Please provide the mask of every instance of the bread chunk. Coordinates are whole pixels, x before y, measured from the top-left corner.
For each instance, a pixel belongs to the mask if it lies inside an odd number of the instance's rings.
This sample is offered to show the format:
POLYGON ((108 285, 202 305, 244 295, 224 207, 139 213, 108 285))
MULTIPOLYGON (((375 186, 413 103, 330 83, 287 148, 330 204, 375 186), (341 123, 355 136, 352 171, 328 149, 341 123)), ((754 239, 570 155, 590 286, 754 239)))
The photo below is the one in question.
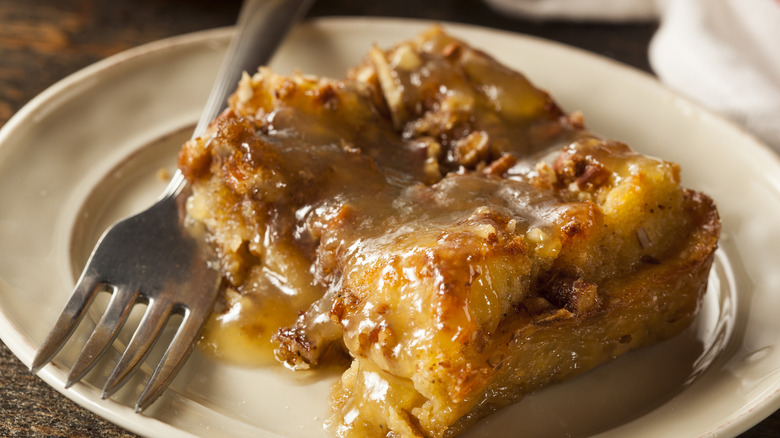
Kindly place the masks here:
MULTIPOLYGON (((239 336, 262 338, 279 362, 296 371, 344 361, 351 363, 333 390, 326 430, 339 437, 443 437, 456 435, 484 416, 544 386, 572 377, 636 348, 660 342, 682 332, 694 318, 706 286, 720 231, 718 213, 710 197, 681 187, 678 165, 636 153, 621 142, 604 139, 585 130, 582 114, 565 114, 547 93, 533 86, 525 77, 436 27, 388 50, 375 49, 341 81, 298 74, 283 77, 266 68, 244 76, 228 107, 203 137, 186 142, 179 156, 180 167, 194 188, 187 212, 209 230, 208 238, 219 253, 226 296, 212 317, 216 333, 222 321, 240 321, 239 336)), ((210 349, 228 351, 227 345, 214 340, 210 349)))

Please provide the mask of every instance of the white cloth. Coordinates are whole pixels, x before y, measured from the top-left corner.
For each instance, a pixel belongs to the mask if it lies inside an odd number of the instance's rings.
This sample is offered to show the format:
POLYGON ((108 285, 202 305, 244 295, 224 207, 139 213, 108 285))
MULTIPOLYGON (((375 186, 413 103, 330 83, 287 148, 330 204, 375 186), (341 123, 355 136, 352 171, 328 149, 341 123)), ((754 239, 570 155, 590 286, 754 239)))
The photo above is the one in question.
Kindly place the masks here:
POLYGON ((730 118, 780 152, 780 0, 485 0, 502 11, 539 20, 546 19, 591 20, 621 22, 655 18, 660 20, 660 25, 650 44, 649 57, 651 66, 662 82, 682 94, 718 113, 730 118), (618 1, 622 6, 615 10, 618 1))
POLYGON ((654 0, 484 0, 491 6, 500 11, 513 15, 540 20, 556 19, 561 20, 584 21, 592 20, 599 21, 630 21, 654 19, 658 18, 658 9, 654 0))
POLYGON ((732 119, 780 152, 780 2, 773 0, 671 0, 662 5, 661 24, 651 43, 649 56, 652 68, 664 83, 707 107, 732 119))

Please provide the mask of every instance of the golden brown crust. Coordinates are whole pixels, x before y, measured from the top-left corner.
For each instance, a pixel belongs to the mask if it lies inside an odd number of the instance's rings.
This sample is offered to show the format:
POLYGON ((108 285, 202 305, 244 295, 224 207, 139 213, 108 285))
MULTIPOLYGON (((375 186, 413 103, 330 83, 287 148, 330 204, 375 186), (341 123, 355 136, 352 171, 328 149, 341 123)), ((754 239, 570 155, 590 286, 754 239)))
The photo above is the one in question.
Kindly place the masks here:
POLYGON ((678 165, 638 154, 623 143, 601 139, 584 130, 581 114, 565 115, 546 92, 534 88, 526 78, 436 28, 390 50, 372 49, 366 62, 340 81, 298 75, 283 77, 265 69, 243 79, 229 106, 204 137, 186 143, 178 160, 195 193, 188 204, 191 216, 207 225, 231 293, 224 312, 242 312, 240 296, 280 304, 280 329, 252 331, 277 345, 274 355, 291 369, 310 368, 331 361, 339 352, 348 354, 353 363, 334 389, 328 429, 338 436, 452 436, 482 416, 537 389, 580 373, 630 350, 667 339, 685 328, 694 316, 705 287, 720 228, 716 208, 708 197, 680 187, 678 165))

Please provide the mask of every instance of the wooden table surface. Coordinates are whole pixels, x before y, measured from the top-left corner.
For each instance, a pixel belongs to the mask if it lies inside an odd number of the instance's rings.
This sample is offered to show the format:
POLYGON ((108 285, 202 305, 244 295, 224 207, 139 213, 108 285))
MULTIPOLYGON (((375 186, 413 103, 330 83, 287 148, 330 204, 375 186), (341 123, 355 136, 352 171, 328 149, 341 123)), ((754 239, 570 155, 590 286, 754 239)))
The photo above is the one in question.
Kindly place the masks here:
MULTIPOLYGON (((0 126, 33 97, 65 76, 108 56, 141 44, 171 36, 234 24, 240 1, 181 0, 1 0, 0 5, 0 126)), ((651 71, 646 54, 649 41, 656 28, 654 23, 618 25, 605 24, 537 23, 506 17, 496 13, 478 0, 394 0, 389 2, 364 0, 318 0, 308 16, 367 16, 408 17, 468 23, 540 36, 598 53, 646 71, 651 71)), ((84 410, 48 386, 33 374, 0 341, 0 437, 56 436, 69 437, 130 437, 134 435, 84 410)), ((780 437, 780 410, 742 435, 746 438, 780 437)))

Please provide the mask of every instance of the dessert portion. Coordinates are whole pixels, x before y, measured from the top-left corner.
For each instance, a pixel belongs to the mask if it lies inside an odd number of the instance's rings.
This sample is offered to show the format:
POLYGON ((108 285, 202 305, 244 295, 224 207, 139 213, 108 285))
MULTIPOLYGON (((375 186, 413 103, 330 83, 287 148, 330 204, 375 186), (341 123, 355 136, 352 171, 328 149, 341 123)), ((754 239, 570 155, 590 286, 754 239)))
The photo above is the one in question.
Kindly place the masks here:
POLYGON ((333 389, 327 429, 338 437, 454 436, 485 415, 547 385, 571 377, 634 349, 670 338, 691 324, 704 292, 720 229, 717 211, 709 197, 681 187, 677 164, 638 154, 622 143, 601 138, 587 131, 580 113, 565 114, 547 93, 534 87, 525 77, 436 27, 388 50, 372 48, 365 61, 339 80, 296 74, 283 77, 266 68, 243 78, 225 111, 202 137, 186 143, 178 160, 194 191, 187 205, 191 218, 206 225, 210 241, 218 251, 226 293, 207 330, 203 344, 228 358, 272 348, 276 359, 294 371, 347 362, 349 366, 333 389))

